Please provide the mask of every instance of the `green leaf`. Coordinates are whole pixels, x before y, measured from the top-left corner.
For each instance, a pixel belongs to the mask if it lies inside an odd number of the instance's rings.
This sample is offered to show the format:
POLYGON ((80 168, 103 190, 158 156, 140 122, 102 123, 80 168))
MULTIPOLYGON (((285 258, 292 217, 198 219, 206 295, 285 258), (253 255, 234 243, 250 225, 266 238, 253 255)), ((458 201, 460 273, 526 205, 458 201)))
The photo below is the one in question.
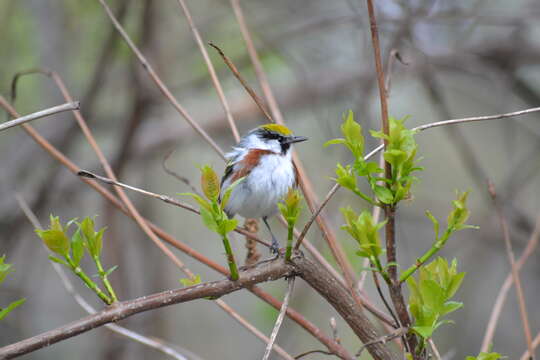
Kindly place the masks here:
POLYGON ((219 225, 219 234, 223 236, 232 231, 236 228, 238 223, 237 219, 224 219, 219 225))
POLYGON ((205 195, 209 200, 213 201, 217 201, 219 197, 220 191, 220 183, 217 175, 213 169, 209 165, 204 165, 201 169, 201 187, 205 195))
POLYGON ((241 182, 245 180, 245 177, 241 177, 235 181, 230 185, 229 185, 225 191, 223 196, 221 200, 221 209, 224 209, 226 206, 232 193, 232 192, 236 186, 238 186, 241 182))
POLYGON ((212 231, 217 232, 219 232, 218 225, 216 222, 212 213, 206 209, 201 207, 200 212, 203 223, 206 227, 212 231))
POLYGON ((384 186, 378 185, 373 186, 373 190, 378 200, 385 204, 392 204, 394 199, 393 195, 391 191, 391 190, 384 186))
POLYGON ((493 352, 488 353, 484 352, 481 352, 477 357, 469 356, 466 357, 466 360, 498 360, 503 358, 503 356, 501 354, 493 352))
POLYGON ((439 224, 438 220, 432 215, 432 213, 428 210, 427 209, 425 213, 428 218, 432 221, 436 240, 438 240, 439 236, 439 224))
POLYGON ((428 339, 432 336, 434 329, 435 331, 434 327, 430 326, 413 326, 412 329, 414 331, 420 335, 421 337, 425 339, 428 339))
POLYGON ((201 283, 201 278, 200 274, 196 274, 193 279, 189 278, 183 278, 179 279, 179 281, 183 286, 188 287, 196 285, 200 283, 201 283))
POLYGON ((341 138, 336 138, 338 139, 333 139, 326 142, 323 146, 326 147, 330 145, 339 144, 346 144, 346 140, 341 138))
POLYGON ((107 277, 108 276, 114 271, 118 268, 118 265, 116 265, 114 266, 109 269, 104 273, 104 277, 107 277))
POLYGON ((49 259, 54 262, 61 264, 67 267, 70 267, 68 263, 65 261, 59 258, 52 256, 54 255, 49 255, 49 259))
POLYGON ((451 301, 444 303, 443 312, 442 310, 441 315, 445 315, 457 310, 463 307, 463 303, 459 302, 451 301))
POLYGON ((208 201, 197 194, 193 193, 178 193, 178 195, 185 196, 190 196, 198 203, 201 208, 205 208, 206 210, 211 211, 211 206, 209 202, 208 201))
POLYGON ((84 256, 84 241, 81 235, 80 229, 78 229, 74 234, 71 239, 72 259, 76 266, 78 266, 84 256))
POLYGON ((23 298, 18 300, 17 300, 9 304, 7 307, 0 310, 0 321, 12 311, 19 306, 23 304, 26 300, 27 299, 23 298))
POLYGON ((70 249, 70 241, 67 237, 63 230, 51 230, 36 230, 36 232, 50 251, 63 256, 68 256, 70 249))
POLYGON ((12 273, 14 271, 12 268, 12 264, 6 263, 4 262, 5 258, 5 255, 4 255, 0 257, 0 284, 4 281, 8 274, 12 273))

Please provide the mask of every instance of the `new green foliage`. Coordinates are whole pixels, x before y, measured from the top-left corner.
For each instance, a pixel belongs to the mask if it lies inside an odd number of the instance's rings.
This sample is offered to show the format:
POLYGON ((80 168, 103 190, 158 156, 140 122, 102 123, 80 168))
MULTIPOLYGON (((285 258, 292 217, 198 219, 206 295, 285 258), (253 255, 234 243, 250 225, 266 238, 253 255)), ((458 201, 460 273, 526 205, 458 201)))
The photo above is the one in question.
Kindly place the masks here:
POLYGON ((409 196, 412 183, 418 179, 411 174, 423 169, 417 165, 418 160, 416 159, 417 145, 414 138, 415 131, 405 128, 404 123, 405 119, 398 120, 394 118, 389 118, 390 132, 388 136, 379 131, 371 131, 371 136, 386 140, 387 144, 384 154, 384 159, 392 165, 392 176, 388 179, 379 175, 384 172, 375 162, 369 162, 364 159, 364 139, 361 126, 355 121, 353 112, 349 111, 341 128, 344 138, 330 140, 324 145, 339 144, 346 146, 354 157, 354 164, 345 166, 337 164, 335 181, 373 205, 380 205, 385 204, 394 205, 409 196), (375 197, 362 193, 357 185, 357 177, 365 177, 375 197))
POLYGON ((36 233, 42 240, 49 250, 55 254, 49 256, 50 260, 66 266, 82 280, 88 288, 95 292, 107 305, 117 301, 117 297, 112 286, 107 277, 117 268, 115 266, 107 270, 103 268, 100 257, 102 250, 102 241, 105 228, 101 228, 96 232, 93 218, 87 217, 80 222, 76 219, 72 219, 64 227, 60 222, 59 217, 51 215, 49 228, 44 230, 36 229, 36 233), (79 265, 87 252, 98 270, 98 275, 106 289, 106 293, 91 279, 79 265), (75 223, 76 229, 69 236, 69 229, 75 223))
POLYGON ((237 180, 227 188, 222 197, 221 202, 219 197, 221 190, 219 180, 214 170, 208 165, 201 166, 201 187, 205 198, 193 193, 182 193, 181 195, 191 196, 200 206, 200 212, 201 218, 205 226, 219 235, 222 239, 227 256, 227 260, 231 275, 232 280, 238 279, 238 271, 237 267, 227 234, 232 231, 237 227, 238 223, 236 219, 229 219, 224 209, 234 188, 244 179, 242 178, 237 180))
MULTIPOLYGON (((14 271, 12 264, 10 264, 5 262, 5 255, 0 257, 0 284, 2 284, 8 275, 14 271)), ((23 298, 12 302, 4 308, 0 307, 0 321, 9 314, 9 313, 22 304, 27 300, 23 298)))
POLYGON ((281 213, 285 219, 287 223, 288 227, 288 234, 285 260, 290 260, 292 253, 292 245, 293 241, 294 227, 297 221, 301 211, 301 204, 300 204, 302 197, 300 193, 297 189, 290 188, 287 194, 284 198, 283 201, 278 203, 278 207, 281 213))
POLYGON ((493 352, 485 353, 487 352, 481 352, 477 357, 469 356, 466 357, 466 360, 496 360, 504 358, 501 354, 493 352))
POLYGON ((457 273, 457 260, 453 260, 449 266, 447 259, 440 257, 429 264, 419 268, 417 279, 410 277, 406 280, 410 290, 409 305, 409 309, 414 319, 414 326, 411 328, 424 340, 431 338, 435 330, 443 324, 452 322, 448 320, 442 320, 442 317, 462 307, 462 303, 450 300, 459 288, 463 280, 465 273, 457 273))

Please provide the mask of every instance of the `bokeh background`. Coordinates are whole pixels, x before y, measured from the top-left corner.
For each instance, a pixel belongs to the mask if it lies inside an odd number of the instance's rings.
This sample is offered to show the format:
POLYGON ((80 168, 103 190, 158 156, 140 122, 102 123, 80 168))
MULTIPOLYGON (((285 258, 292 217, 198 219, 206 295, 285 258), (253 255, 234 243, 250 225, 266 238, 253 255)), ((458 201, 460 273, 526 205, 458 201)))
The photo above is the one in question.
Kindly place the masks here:
MULTIPOLYGON (((114 29, 98 1, 52 0, 1 0, 0 5, 0 94, 9 97, 11 78, 18 72, 41 66, 58 72, 82 107, 82 112, 121 181, 170 196, 190 188, 164 171, 163 160, 174 149, 166 165, 197 185, 198 165, 209 163, 221 172, 225 166, 218 156, 186 123, 160 93, 114 29)), ((471 221, 481 229, 458 233, 441 253, 457 260, 467 276, 457 297, 466 306, 450 316, 457 324, 442 327, 435 340, 446 359, 459 359, 478 353, 495 297, 510 269, 495 212, 487 192, 486 178, 495 183, 508 220, 516 255, 520 254, 530 237, 539 213, 540 115, 426 130, 417 137, 425 169, 414 189, 413 198, 399 207, 397 239, 400 265, 408 265, 433 241, 432 226, 423 213, 428 208, 440 219, 445 219, 456 189, 470 189, 471 221)), ((540 2, 533 0, 451 0, 386 1, 377 2, 383 56, 387 67, 390 51, 398 50, 404 63, 395 60, 391 66, 390 113, 396 117, 410 116, 409 126, 454 118, 508 112, 540 105, 540 2)), ((0 133, 0 251, 17 270, 0 289, 0 304, 25 296, 28 301, 0 323, 0 345, 5 345, 80 318, 84 313, 62 286, 32 228, 16 204, 14 193, 21 194, 44 223, 51 212, 65 219, 97 215, 98 225, 108 227, 105 239, 105 264, 119 266, 111 278, 122 300, 180 286, 181 273, 132 222, 44 152, 20 129, 16 128, 0 133)), ((351 108, 365 129, 379 128, 379 105, 365 1, 353 0, 242 1, 243 11, 286 121, 295 133, 311 138, 296 148, 320 199, 329 191, 336 162, 346 163, 351 158, 342 148, 322 148, 325 141, 338 136, 342 113, 351 108)), ((235 143, 221 106, 177 0, 109 0, 110 6, 177 99, 225 150, 235 143)), ((162 339, 197 354, 200 359, 254 359, 262 357, 264 345, 210 301, 197 301, 146 313, 121 321, 122 325, 162 339)), ((254 88, 259 89, 234 13, 227 0, 188 0, 188 5, 204 40, 219 44, 254 88)), ((166 359, 164 355, 120 337, 101 328, 22 357, 26 359, 166 359)), ((225 265, 221 242, 192 213, 131 193, 130 197, 144 215, 190 246, 225 265)), ((70 113, 36 121, 34 126, 81 167, 104 173, 70 113)), ((251 100, 213 50, 209 50, 241 134, 265 121, 251 100)), ((21 115, 65 102, 51 80, 35 74, 20 79, 15 105, 21 115)), ((516 360, 526 349, 515 293, 510 291, 494 340, 494 349, 516 360)), ((268 335, 278 313, 246 291, 226 296, 224 300, 268 335)), ((336 313, 300 280, 291 305, 330 334, 329 318, 336 313)), ((539 297, 539 258, 536 250, 521 273, 533 336, 540 330, 539 297)), ((277 342, 293 355, 323 347, 297 325, 286 319, 277 342)), ((347 203, 358 209, 367 207, 341 189, 329 205, 327 215, 360 274, 361 261, 354 256, 355 245, 340 229, 339 207, 347 203)), ((178 256, 207 282, 222 276, 178 252, 178 256)), ((339 336, 351 353, 361 345, 338 316, 339 336)), ((330 253, 315 226, 308 237, 330 261, 330 253)), ((280 299, 284 293, 284 280, 262 286, 280 299)), ((245 256, 245 240, 237 235, 233 244, 240 260, 245 256)), ((74 279, 80 294, 99 307, 92 294, 74 279)), ((365 288, 374 300, 378 298, 369 281, 365 288)), ((285 232, 274 219, 273 226, 283 236, 285 232)), ((368 149, 378 145, 374 139, 367 139, 368 149)), ((314 354, 309 359, 322 359, 326 356, 314 354)))

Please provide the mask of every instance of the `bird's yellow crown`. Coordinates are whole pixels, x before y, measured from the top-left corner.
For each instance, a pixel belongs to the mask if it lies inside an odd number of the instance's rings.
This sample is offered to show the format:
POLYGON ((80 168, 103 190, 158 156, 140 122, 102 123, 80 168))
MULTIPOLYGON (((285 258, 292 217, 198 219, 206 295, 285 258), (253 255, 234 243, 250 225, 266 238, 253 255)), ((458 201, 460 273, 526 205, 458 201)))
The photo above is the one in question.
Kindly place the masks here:
POLYGON ((271 131, 287 136, 292 135, 292 133, 290 129, 283 125, 270 123, 270 124, 261 125, 260 128, 270 131, 271 131))

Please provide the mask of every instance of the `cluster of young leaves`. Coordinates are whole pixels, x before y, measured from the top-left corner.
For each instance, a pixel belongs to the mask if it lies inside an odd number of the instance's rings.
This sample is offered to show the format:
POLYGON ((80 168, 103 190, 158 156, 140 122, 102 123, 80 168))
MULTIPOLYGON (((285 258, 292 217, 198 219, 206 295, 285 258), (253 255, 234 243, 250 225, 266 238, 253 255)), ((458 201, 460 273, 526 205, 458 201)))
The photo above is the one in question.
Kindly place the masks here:
POLYGON ((77 219, 72 219, 64 227, 60 222, 59 217, 51 215, 49 228, 44 230, 35 229, 36 233, 43 241, 47 248, 57 256, 49 255, 50 260, 66 266, 74 273, 107 304, 111 304, 118 299, 107 277, 117 268, 117 265, 105 271, 101 263, 102 241, 105 228, 101 228, 96 232, 93 218, 88 217, 84 218, 82 222, 78 222, 77 219), (86 273, 79 265, 87 252, 95 265, 98 272, 98 275, 106 289, 107 293, 103 292, 99 287, 86 273), (76 230, 69 237, 69 229, 72 225, 76 225, 76 230))
POLYGON ((237 227, 238 223, 237 219, 230 219, 224 210, 234 189, 244 178, 238 179, 226 189, 220 200, 221 185, 218 177, 212 167, 205 165, 201 167, 201 187, 205 198, 195 193, 183 193, 179 195, 191 196, 200 206, 200 214, 203 222, 206 227, 221 236, 224 245, 231 274, 231 279, 235 280, 238 279, 238 272, 235 259, 228 239, 227 234, 232 231, 237 227))
POLYGON ((380 175, 383 171, 377 163, 364 160, 364 139, 361 126, 355 121, 353 112, 349 111, 341 128, 344 138, 330 140, 324 145, 341 144, 348 148, 354 157, 354 164, 344 166, 338 163, 336 170, 336 176, 335 181, 343 187, 348 189, 371 204, 395 204, 408 197, 413 182, 417 180, 412 173, 423 169, 416 165, 417 161, 416 157, 417 145, 414 139, 415 132, 406 128, 404 124, 405 119, 398 120, 394 118, 389 118, 389 136, 379 131, 370 131, 371 136, 386 140, 388 144, 384 153, 384 159, 392 165, 392 177, 388 179, 380 175), (375 199, 361 192, 357 184, 357 177, 365 177, 374 193, 375 199))
POLYGON ((288 260, 291 258, 292 252, 292 248, 294 229, 296 223, 300 214, 302 208, 301 204, 302 196, 298 190, 293 188, 290 188, 287 194, 284 198, 283 201, 278 203, 278 207, 281 213, 287 222, 288 226, 288 234, 286 252, 285 258, 288 260))
POLYGON ((380 243, 379 230, 384 226, 386 222, 376 223, 369 211, 362 211, 359 216, 351 207, 340 208, 346 223, 341 228, 347 232, 355 240, 356 240, 360 248, 356 253, 358 256, 368 258, 375 267, 375 270, 379 271, 385 280, 389 281, 388 275, 380 263, 379 257, 384 251, 380 243))
POLYGON ((385 161, 391 164, 392 168, 391 179, 383 179, 384 182, 390 185, 388 189, 390 193, 386 198, 380 200, 386 204, 395 204, 409 196, 411 185, 418 179, 411 174, 424 168, 417 166, 418 159, 416 159, 416 155, 418 146, 414 138, 415 131, 406 128, 404 124, 406 117, 400 120, 390 117, 389 120, 389 134, 387 135, 380 131, 371 130, 370 132, 373 137, 379 138, 387 141, 387 145, 384 154, 385 161))
POLYGON ((450 300, 462 284, 465 273, 457 273, 457 261, 454 259, 449 266, 447 259, 439 257, 427 265, 420 267, 418 274, 418 280, 411 276, 406 280, 410 290, 409 305, 410 311, 414 318, 414 325, 411 329, 425 341, 430 338, 438 327, 446 323, 452 323, 448 320, 441 320, 442 317, 462 307, 462 303, 450 300))
MULTIPOLYGON (((11 265, 13 264, 5 263, 5 255, 0 257, 0 284, 2 284, 6 278, 8 274, 12 273, 14 270, 11 265)), ((9 314, 9 313, 22 304, 27 300, 23 298, 10 303, 4 308, 0 308, 0 321, 9 314)))
POLYGON ((466 357, 466 360, 497 360, 505 358, 501 354, 493 352, 485 353, 487 352, 481 352, 477 357, 469 356, 466 357))

